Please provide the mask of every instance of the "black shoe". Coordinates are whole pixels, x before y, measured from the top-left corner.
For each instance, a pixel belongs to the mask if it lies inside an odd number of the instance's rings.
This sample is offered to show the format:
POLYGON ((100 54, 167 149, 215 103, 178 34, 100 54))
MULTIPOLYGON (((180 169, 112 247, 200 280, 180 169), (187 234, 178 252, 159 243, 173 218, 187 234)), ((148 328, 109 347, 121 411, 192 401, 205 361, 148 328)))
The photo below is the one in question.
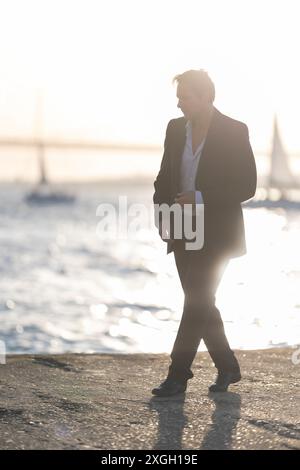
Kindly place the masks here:
POLYGON ((167 378, 166 380, 159 385, 159 387, 153 389, 152 392, 153 395, 164 397, 179 394, 185 392, 187 387, 187 381, 181 382, 172 378, 167 378))
POLYGON ((235 383, 239 382, 241 380, 241 376, 240 371, 219 371, 216 379, 215 383, 210 386, 209 389, 210 392, 226 392, 227 390, 229 385, 235 383))

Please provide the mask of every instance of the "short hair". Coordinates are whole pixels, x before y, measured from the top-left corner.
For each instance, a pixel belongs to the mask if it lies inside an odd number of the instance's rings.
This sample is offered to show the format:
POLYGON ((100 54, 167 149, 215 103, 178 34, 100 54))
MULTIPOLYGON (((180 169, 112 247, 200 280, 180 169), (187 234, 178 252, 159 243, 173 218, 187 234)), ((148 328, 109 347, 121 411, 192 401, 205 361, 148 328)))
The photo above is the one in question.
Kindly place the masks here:
POLYGON ((186 83, 191 86, 191 87, 198 95, 207 94, 210 103, 213 103, 215 96, 215 87, 213 82, 206 71, 203 69, 198 70, 189 70, 177 75, 173 78, 172 83, 177 82, 177 84, 182 83, 186 83))

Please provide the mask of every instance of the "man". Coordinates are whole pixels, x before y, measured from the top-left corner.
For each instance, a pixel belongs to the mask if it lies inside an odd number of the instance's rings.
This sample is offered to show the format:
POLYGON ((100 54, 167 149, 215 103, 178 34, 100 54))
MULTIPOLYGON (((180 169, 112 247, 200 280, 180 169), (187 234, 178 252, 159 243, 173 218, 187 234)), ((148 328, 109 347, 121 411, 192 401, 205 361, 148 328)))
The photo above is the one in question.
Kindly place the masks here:
POLYGON ((176 76, 178 105, 185 117, 170 120, 167 128, 160 170, 154 183, 155 192, 153 198, 156 211, 164 203, 170 207, 175 203, 183 207, 187 203, 194 208, 201 204, 204 209, 204 242, 202 248, 195 250, 187 248, 185 237, 168 239, 162 229, 162 223, 158 224, 160 236, 167 242, 167 253, 174 252, 176 265, 184 293, 184 309, 177 335, 171 354, 171 361, 167 377, 152 393, 158 396, 169 396, 186 391, 188 380, 193 377, 191 366, 202 338, 218 371, 216 382, 209 387, 210 392, 227 391, 229 384, 238 382, 241 378, 239 364, 228 343, 219 310, 215 307, 215 294, 225 268, 230 258, 241 256, 246 253, 245 235, 241 202, 252 198, 255 194, 257 178, 255 161, 249 140, 248 128, 245 124, 222 114, 214 107, 215 87, 205 70, 190 70, 176 76))

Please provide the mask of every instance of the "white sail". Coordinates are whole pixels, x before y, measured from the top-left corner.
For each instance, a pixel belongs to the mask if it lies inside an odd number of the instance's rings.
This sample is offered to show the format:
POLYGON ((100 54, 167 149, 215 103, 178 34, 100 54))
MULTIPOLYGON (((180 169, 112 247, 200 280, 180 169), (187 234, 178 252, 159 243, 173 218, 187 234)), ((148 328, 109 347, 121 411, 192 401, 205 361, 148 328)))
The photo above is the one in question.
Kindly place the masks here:
POLYGON ((277 119, 275 115, 274 119, 273 142, 271 156, 271 166, 269 180, 269 187, 279 189, 277 190, 283 191, 286 189, 294 189, 299 188, 299 182, 297 182, 291 171, 289 167, 287 155, 283 147, 278 128, 277 119))
POLYGON ((300 201, 299 197, 300 183, 300 179, 293 174, 289 166, 288 156, 284 149, 280 136, 278 128, 277 120, 275 115, 274 120, 274 126, 272 148, 270 156, 270 170, 266 184, 258 188, 258 191, 255 198, 254 198, 242 204, 245 206, 255 208, 262 208, 275 209, 279 208, 287 210, 295 210, 300 211, 300 201))

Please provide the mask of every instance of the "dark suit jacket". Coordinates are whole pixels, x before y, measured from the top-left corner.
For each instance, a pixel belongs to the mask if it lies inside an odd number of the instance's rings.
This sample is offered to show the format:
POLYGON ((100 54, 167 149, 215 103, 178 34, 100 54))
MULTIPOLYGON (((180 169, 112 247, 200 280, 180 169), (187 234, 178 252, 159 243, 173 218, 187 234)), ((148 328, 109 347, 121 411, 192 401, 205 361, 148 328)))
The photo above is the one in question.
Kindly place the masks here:
MULTIPOLYGON (((204 207, 204 245, 202 249, 222 252, 230 257, 240 256, 246 253, 245 232, 241 202, 251 198, 255 195, 257 179, 256 167, 253 152, 249 140, 248 128, 245 124, 222 114, 214 107, 212 118, 197 170, 195 182, 196 189, 202 192, 204 207)), ((154 204, 166 203, 172 206, 175 197, 179 191, 180 167, 186 138, 186 118, 173 119, 168 123, 164 145, 164 152, 159 172, 154 183, 155 191, 153 197, 154 204)), ((173 252, 173 240, 168 240, 167 253, 173 252)))

